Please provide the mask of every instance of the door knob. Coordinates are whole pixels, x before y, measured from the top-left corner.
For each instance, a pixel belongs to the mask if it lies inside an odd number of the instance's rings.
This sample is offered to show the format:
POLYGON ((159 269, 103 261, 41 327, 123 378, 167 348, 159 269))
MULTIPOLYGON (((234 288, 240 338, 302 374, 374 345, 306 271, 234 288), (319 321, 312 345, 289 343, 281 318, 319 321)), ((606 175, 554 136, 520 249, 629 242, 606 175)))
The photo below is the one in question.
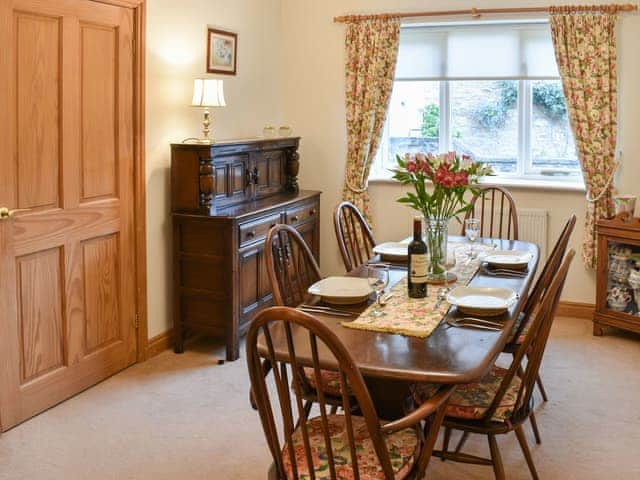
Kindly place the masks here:
POLYGON ((0 207, 0 220, 8 219, 9 218, 13 217, 15 213, 27 211, 31 210, 29 209, 17 209, 11 210, 6 207, 0 207))

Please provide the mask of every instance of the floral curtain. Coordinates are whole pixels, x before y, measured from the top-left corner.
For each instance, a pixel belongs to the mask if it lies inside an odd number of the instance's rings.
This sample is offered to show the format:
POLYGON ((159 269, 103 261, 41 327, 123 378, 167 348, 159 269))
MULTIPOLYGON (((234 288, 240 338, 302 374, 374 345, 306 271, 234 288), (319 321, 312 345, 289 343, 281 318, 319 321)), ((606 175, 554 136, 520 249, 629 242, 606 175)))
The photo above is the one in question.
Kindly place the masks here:
POLYGON ((375 157, 384 124, 392 89, 399 43, 400 21, 396 18, 376 18, 378 19, 355 20, 347 24, 346 41, 346 116, 348 147, 343 198, 355 204, 363 213, 370 223, 368 179, 372 161, 375 157))
POLYGON ((596 265, 596 221, 613 215, 612 180, 617 164, 615 158, 617 127, 617 91, 615 13, 585 13, 567 12, 561 7, 551 9, 551 28, 557 63, 559 69, 587 192, 587 212, 585 222, 585 236, 583 240, 583 261, 593 269, 596 265))

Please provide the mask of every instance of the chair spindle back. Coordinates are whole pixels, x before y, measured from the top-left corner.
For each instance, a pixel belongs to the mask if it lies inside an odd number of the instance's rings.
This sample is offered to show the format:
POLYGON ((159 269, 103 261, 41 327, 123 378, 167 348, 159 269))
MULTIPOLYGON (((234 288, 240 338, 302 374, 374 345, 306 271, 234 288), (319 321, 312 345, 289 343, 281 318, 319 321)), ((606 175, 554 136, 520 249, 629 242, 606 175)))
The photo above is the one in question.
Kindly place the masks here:
POLYGON ((523 341, 516 352, 508 372, 503 379, 491 406, 485 414, 484 418, 489 419, 494 415, 515 376, 519 373, 523 360, 527 356, 527 363, 521 378, 521 385, 514 409, 514 417, 526 411, 529 407, 535 384, 559 301, 566 279, 569 268, 576 253, 572 248, 566 255, 560 267, 553 274, 549 288, 536 309, 536 315, 523 341))
POLYGON ((372 231, 359 209, 351 203, 346 201, 340 203, 336 208, 334 212, 334 227, 338 243, 347 273, 365 263, 374 256, 373 248, 376 244, 372 231))
MULTIPOLYGON (((271 307, 259 313, 252 322, 247 335, 247 357, 249 372, 263 428, 280 479, 286 478, 285 464, 287 463, 294 479, 300 478, 296 456, 301 454, 294 450, 293 434, 297 426, 302 439, 304 459, 298 462, 305 461, 311 479, 315 479, 307 417, 304 410, 304 397, 305 381, 302 374, 292 374, 289 380, 289 372, 302 372, 302 359, 307 367, 311 366, 320 379, 320 369, 329 367, 339 373, 342 395, 342 405, 354 479, 360 479, 357 461, 355 434, 352 415, 353 398, 345 393, 349 388, 356 400, 386 479, 394 477, 392 466, 377 414, 362 376, 346 348, 328 327, 312 316, 289 307, 271 307), (274 388, 268 388, 262 367, 262 360, 268 361, 273 367, 274 388), (259 335, 263 337, 267 352, 258 352, 259 335), (278 420, 273 410, 276 406, 281 411, 281 429, 278 428, 278 420), (286 352, 281 351, 277 354, 273 344, 287 345, 286 352), (319 365, 322 356, 323 366, 319 365)), ((336 461, 334 457, 325 394, 318 388, 318 400, 321 421, 320 425, 331 478, 336 478, 336 461)))
POLYGON ((319 267, 308 245, 299 233, 293 227, 282 224, 278 224, 270 229, 265 239, 265 263, 276 305, 289 306, 295 306, 304 302, 309 286, 322 278, 319 267))
POLYGON ((525 317, 519 326, 513 338, 517 339, 533 317, 534 311, 544 296, 550 285, 554 273, 558 270, 565 255, 568 244, 576 223, 576 215, 572 214, 567 221, 550 255, 544 265, 543 269, 534 286, 531 290, 526 301, 523 311, 525 317))
MULTIPOLYGON (((472 209, 467 212, 464 219, 473 218, 478 218, 480 221, 480 237, 502 238, 518 240, 518 224, 516 204, 512 196, 508 190, 499 186, 483 186, 480 193, 472 197, 471 201, 472 209)), ((462 236, 466 235, 464 223, 462 229, 462 236)))

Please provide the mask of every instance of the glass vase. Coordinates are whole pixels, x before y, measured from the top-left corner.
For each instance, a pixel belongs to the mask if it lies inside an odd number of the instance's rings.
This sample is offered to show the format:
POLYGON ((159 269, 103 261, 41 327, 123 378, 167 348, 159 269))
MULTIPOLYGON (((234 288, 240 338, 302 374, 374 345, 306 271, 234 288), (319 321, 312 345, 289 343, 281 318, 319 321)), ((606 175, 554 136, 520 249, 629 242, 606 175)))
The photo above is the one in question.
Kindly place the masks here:
POLYGON ((438 219, 428 218, 423 221, 423 236, 428 249, 429 262, 428 273, 428 279, 430 282, 439 283, 446 280, 447 241, 448 235, 448 219, 438 219))

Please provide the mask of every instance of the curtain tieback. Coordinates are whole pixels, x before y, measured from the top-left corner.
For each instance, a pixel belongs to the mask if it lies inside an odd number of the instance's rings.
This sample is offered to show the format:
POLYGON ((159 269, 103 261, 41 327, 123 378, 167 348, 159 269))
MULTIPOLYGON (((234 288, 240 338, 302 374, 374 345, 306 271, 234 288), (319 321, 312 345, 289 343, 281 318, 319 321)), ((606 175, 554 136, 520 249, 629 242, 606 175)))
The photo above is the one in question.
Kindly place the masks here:
POLYGON ((619 158, 615 163, 613 168, 604 186, 598 195, 594 197, 591 196, 589 191, 587 188, 586 198, 587 202, 591 203, 595 203, 599 201, 604 195, 608 190, 613 180, 613 178, 618 169, 621 164, 620 156, 621 158, 622 154, 620 152, 619 158))
POLYGON ((368 181, 365 181, 364 187, 360 188, 356 187, 347 179, 345 182, 350 191, 354 193, 359 194, 366 192, 368 188, 368 181))

